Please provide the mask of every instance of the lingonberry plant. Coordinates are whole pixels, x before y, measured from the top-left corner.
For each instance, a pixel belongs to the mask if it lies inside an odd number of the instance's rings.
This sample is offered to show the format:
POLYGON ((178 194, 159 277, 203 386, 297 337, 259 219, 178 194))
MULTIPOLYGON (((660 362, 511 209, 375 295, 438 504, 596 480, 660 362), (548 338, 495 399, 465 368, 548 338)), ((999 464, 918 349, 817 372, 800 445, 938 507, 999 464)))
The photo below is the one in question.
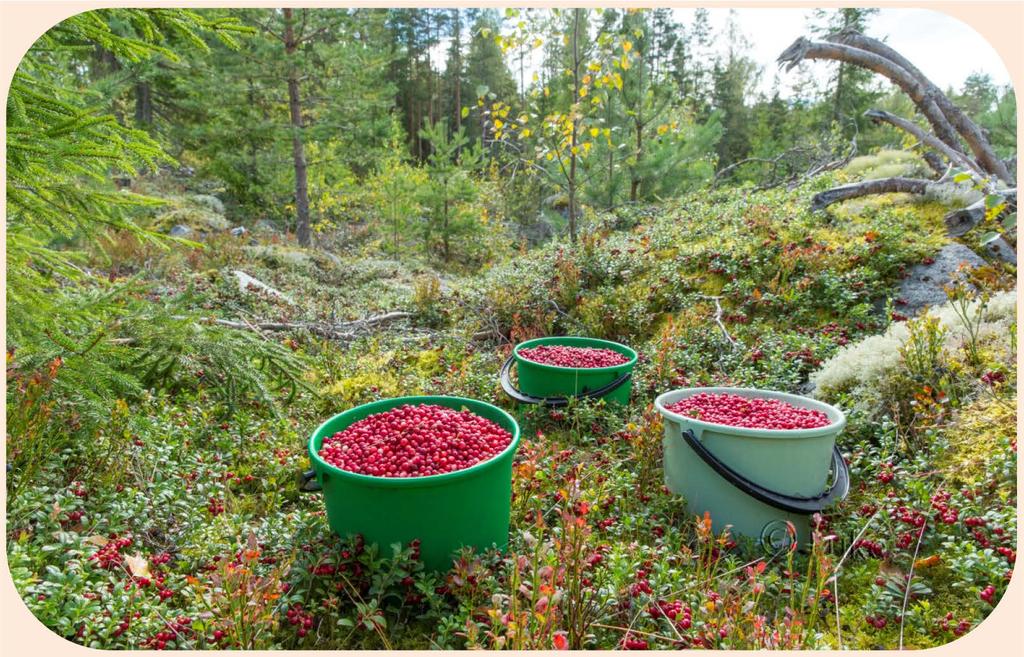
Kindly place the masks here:
MULTIPOLYGON (((891 322, 882 310, 902 275, 941 247, 941 206, 931 202, 836 210, 843 220, 830 222, 799 209, 815 190, 815 183, 792 190, 749 191, 744 201, 718 191, 656 206, 629 206, 593 216, 595 229, 574 250, 561 243, 537 247, 481 272, 435 272, 444 283, 418 306, 412 282, 434 269, 411 254, 400 262, 349 256, 328 232, 319 237, 342 265, 315 251, 294 250, 282 235, 208 236, 206 250, 162 252, 114 241, 119 271, 157 279, 148 293, 229 321, 259 317, 320 329, 403 308, 414 315, 329 337, 304 329, 251 333, 260 342, 276 341, 302 362, 310 392, 266 389, 277 405, 243 395, 229 418, 226 399, 212 389, 233 387, 227 368, 179 359, 179 387, 123 392, 124 400, 98 415, 58 390, 72 356, 39 358, 19 347, 8 353, 8 562, 18 593, 44 626, 76 643, 100 649, 384 649, 540 648, 627 649, 929 648, 977 629, 1006 593, 1017 555, 1015 303, 1012 272, 980 267, 972 284, 989 295, 983 316, 968 331, 952 309, 935 309, 940 324, 891 322), (426 573, 415 545, 375 545, 330 533, 321 496, 299 494, 295 476, 309 467, 308 436, 323 418, 370 401, 415 394, 459 395, 499 404, 517 417, 523 434, 513 466, 512 514, 508 550, 457 553, 445 571, 426 573), (726 386, 806 392, 813 373, 834 373, 815 395, 847 412, 848 424, 837 440, 851 468, 849 497, 815 520, 811 545, 767 550, 754 539, 711 532, 711 518, 698 517, 663 486, 663 423, 652 403, 657 394, 676 388, 726 386), (640 352, 629 407, 575 400, 564 408, 517 407, 500 397, 496 376, 510 343, 547 335, 582 335, 628 343, 640 352), (240 291, 233 270, 243 270, 301 303, 240 291)), ((457 471, 508 447, 508 438, 480 419, 430 408, 406 408, 325 443, 346 468, 382 477, 457 471)), ((699 410, 700 417, 802 424, 783 409, 735 402, 699 410)), ((96 253, 88 267, 107 272, 109 260, 96 253)))

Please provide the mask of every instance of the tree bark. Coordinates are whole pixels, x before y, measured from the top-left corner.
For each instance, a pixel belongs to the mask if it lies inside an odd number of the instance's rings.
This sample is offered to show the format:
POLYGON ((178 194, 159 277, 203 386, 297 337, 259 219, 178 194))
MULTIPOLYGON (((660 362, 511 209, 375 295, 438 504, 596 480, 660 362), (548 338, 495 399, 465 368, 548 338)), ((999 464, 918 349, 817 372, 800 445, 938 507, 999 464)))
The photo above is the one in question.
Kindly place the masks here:
MULTIPOLYGON (((966 207, 949 213, 943 218, 949 236, 956 237, 964 235, 984 220, 986 213, 985 199, 983 198, 966 207)), ((1010 189, 1002 193, 1007 204, 1002 214, 1015 211, 1017 206, 1017 189, 1010 189)))
POLYGON ((135 120, 137 124, 149 126, 153 121, 153 110, 151 92, 151 87, 148 82, 140 80, 135 85, 135 120))
POLYGON ((821 210, 834 203, 864 196, 887 193, 901 193, 924 194, 935 182, 930 180, 895 177, 890 178, 866 181, 844 185, 818 193, 812 199, 811 206, 813 210, 821 210))
POLYGON ((580 66, 578 42, 579 33, 580 9, 574 9, 574 22, 572 38, 573 60, 573 99, 570 111, 573 111, 572 122, 572 131, 570 147, 570 168, 568 182, 568 215, 570 237, 571 243, 576 243, 577 239, 576 194, 577 144, 577 132, 578 124, 577 107, 579 103, 579 70, 580 66))
MULTIPOLYGON (((310 246, 311 240, 308 189, 308 176, 302 136, 303 125, 298 72, 293 61, 289 61, 288 80, 289 109, 292 127, 292 147, 295 178, 296 216, 296 234, 299 244, 305 247, 310 246)), ((293 10, 285 7, 283 14, 285 23, 284 30, 284 43, 286 55, 290 58, 296 53, 299 44, 294 32, 293 10)))
MULTIPOLYGON (((454 90, 455 116, 455 130, 457 134, 460 131, 462 126, 461 87, 462 63, 461 54, 461 9, 457 8, 454 11, 454 36, 453 34, 455 53, 455 86, 454 90)), ((456 151, 457 156, 461 150, 460 146, 456 151)))
MULTIPOLYGON (((638 164, 642 156, 643 146, 642 136, 643 134, 643 126, 638 118, 634 123, 635 133, 635 156, 638 164)), ((630 201, 635 203, 638 198, 638 194, 641 182, 640 178, 635 174, 631 177, 630 192, 630 201)))

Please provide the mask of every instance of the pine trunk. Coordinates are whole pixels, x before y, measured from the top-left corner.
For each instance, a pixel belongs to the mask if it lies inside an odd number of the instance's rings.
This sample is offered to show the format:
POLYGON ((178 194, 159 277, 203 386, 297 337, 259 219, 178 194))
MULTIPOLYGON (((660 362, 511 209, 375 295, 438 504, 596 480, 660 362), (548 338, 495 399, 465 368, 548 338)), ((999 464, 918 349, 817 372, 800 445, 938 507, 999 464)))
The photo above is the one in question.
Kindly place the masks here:
MULTIPOLYGON (((289 106, 292 129, 292 148, 295 179, 296 219, 296 236, 300 245, 307 247, 311 245, 310 219, 308 193, 307 166, 302 138, 303 125, 298 74, 294 62, 289 62, 288 83, 289 106)), ((298 45, 294 32, 293 19, 293 12, 291 8, 284 8, 283 12, 285 23, 285 51, 289 58, 296 52, 298 45)))

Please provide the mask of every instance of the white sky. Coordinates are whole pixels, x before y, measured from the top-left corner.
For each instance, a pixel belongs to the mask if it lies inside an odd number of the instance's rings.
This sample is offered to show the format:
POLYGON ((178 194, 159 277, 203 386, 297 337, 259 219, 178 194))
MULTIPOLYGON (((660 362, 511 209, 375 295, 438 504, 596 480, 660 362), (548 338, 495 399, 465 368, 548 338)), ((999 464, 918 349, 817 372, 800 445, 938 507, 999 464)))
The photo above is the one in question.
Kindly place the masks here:
MULTIPOLYGON (((968 25, 941 12, 924 9, 883 8, 869 19, 866 34, 883 40, 902 54, 943 90, 950 86, 958 90, 969 74, 980 71, 989 74, 996 85, 1010 84, 1010 76, 1000 57, 984 38, 968 25)), ((771 89, 774 77, 778 74, 780 94, 785 98, 793 95, 791 87, 801 77, 798 68, 785 74, 774 64, 778 55, 800 36, 808 36, 808 24, 814 10, 809 8, 736 8, 737 23, 750 46, 749 55, 762 70, 757 91, 768 93, 771 89)), ((828 80, 834 72, 836 62, 812 61, 802 64, 809 74, 820 80, 828 80)), ((708 8, 709 18, 714 33, 721 34, 729 16, 729 8, 708 8)), ((541 52, 536 50, 527 61, 525 78, 528 85, 534 68, 539 67, 541 52)), ((695 9, 674 9, 678 20, 686 28, 691 22, 695 9)), ((435 61, 444 62, 448 44, 446 39, 434 48, 435 61)), ((718 41, 718 48, 724 53, 730 44, 718 41)), ((879 75, 876 80, 885 82, 879 75)))
MULTIPOLYGON (((984 38, 969 26, 954 18, 940 12, 923 9, 891 9, 881 10, 869 19, 866 34, 885 41, 909 60, 942 89, 952 86, 958 89, 969 74, 978 71, 989 74, 997 85, 1009 84, 1010 76, 1000 57, 984 38)), ((736 8, 737 23, 751 45, 750 56, 763 70, 759 91, 769 91, 774 76, 779 70, 774 62, 778 55, 800 36, 808 36, 807 27, 813 10, 806 8, 736 8)), ((807 63, 808 70, 816 77, 829 78, 837 63, 817 61, 807 63)), ((728 18, 729 8, 710 8, 709 19, 716 32, 723 28, 728 18)), ((796 81, 797 73, 796 68, 788 74, 779 72, 780 92, 789 96, 789 84, 796 81)), ((685 25, 691 21, 694 9, 675 9, 678 20, 685 25)))

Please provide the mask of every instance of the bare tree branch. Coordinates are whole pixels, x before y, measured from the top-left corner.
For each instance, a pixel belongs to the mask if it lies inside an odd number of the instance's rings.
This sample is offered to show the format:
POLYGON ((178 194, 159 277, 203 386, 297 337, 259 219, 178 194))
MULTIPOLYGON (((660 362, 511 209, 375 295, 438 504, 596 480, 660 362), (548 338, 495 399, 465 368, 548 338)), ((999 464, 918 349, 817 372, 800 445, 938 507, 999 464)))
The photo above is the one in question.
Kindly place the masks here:
POLYGON ((912 122, 883 110, 869 109, 863 114, 877 124, 884 122, 911 134, 929 147, 939 152, 955 164, 984 176, 984 171, 962 153, 952 148, 933 135, 927 132, 912 122))
MULTIPOLYGON (((338 324, 293 323, 287 322, 260 322, 238 321, 212 317, 201 317, 198 321, 242 330, 261 331, 278 331, 305 330, 325 338, 334 339, 351 339, 357 336, 360 332, 381 324, 405 318, 411 317, 412 313, 401 311, 393 311, 384 314, 338 324)), ((178 319, 186 319, 182 316, 178 319)))
POLYGON ((855 198, 871 195, 887 193, 900 193, 923 194, 936 183, 932 180, 897 177, 883 179, 869 180, 840 186, 818 193, 812 198, 811 207, 815 210, 821 210, 835 203, 855 198))

